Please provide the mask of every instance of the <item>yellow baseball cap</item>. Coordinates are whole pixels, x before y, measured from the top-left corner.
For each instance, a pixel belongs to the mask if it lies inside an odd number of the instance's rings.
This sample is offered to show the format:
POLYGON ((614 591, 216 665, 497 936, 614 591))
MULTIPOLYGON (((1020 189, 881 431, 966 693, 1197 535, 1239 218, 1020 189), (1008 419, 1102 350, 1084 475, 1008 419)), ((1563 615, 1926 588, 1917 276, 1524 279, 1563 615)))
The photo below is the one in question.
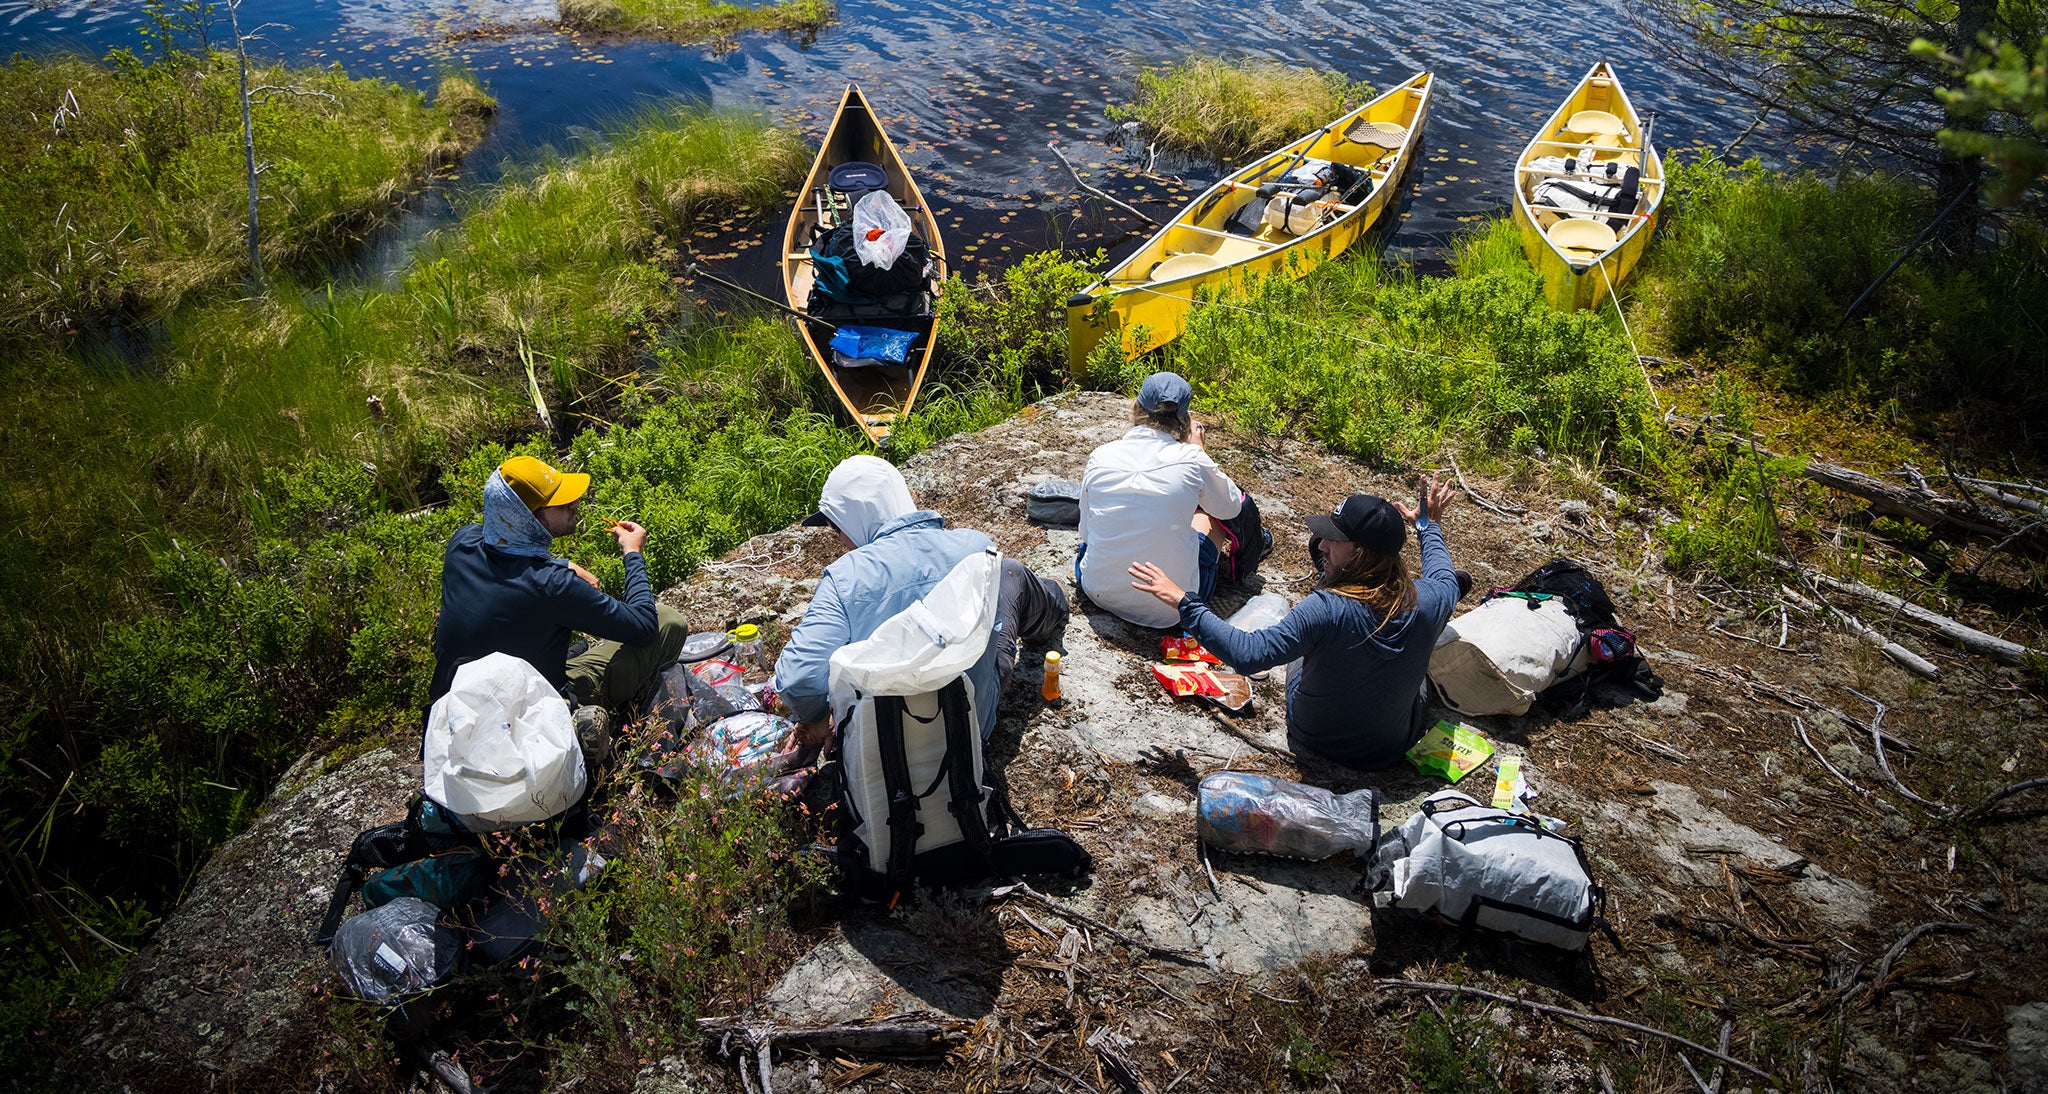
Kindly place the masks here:
POLYGON ((505 481, 531 510, 572 503, 587 493, 591 479, 588 474, 559 471, 539 459, 528 456, 515 456, 504 462, 498 470, 505 481))

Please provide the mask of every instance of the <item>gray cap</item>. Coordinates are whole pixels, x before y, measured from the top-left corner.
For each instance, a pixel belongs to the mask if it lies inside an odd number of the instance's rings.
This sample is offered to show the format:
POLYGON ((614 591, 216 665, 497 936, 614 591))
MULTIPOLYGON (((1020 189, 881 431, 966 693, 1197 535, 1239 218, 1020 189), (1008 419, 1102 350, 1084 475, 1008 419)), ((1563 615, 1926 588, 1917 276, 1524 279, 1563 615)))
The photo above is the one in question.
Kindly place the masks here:
POLYGON ((1137 405, 1148 413, 1160 411, 1167 403, 1184 412, 1190 408, 1192 389, 1188 381, 1179 375, 1171 372, 1157 372, 1148 376, 1141 385, 1137 397, 1137 405))

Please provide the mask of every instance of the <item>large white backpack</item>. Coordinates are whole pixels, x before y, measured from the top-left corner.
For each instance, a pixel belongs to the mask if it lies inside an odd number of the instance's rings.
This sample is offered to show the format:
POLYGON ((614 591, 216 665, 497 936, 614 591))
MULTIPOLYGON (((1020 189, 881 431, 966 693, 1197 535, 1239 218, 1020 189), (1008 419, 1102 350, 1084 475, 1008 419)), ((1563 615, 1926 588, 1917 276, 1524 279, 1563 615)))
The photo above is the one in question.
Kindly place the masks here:
POLYGON ((838 856, 847 890, 876 899, 891 899, 919 881, 946 884, 1013 874, 1086 871, 1090 857, 1063 833, 1045 829, 1010 832, 1016 814, 984 784, 981 710, 999 696, 978 694, 967 673, 982 657, 993 635, 1002 579, 1002 555, 992 548, 960 561, 926 596, 881 624, 867 639, 839 648, 830 659, 829 694, 844 772, 840 800, 844 813, 838 856))
POLYGON ((1592 661, 1582 628, 1563 598, 1531 599, 1516 595, 1499 595, 1448 622, 1431 657, 1427 675, 1445 704, 1465 715, 1525 714, 1539 692, 1586 669, 1592 661))
POLYGON ((1593 930, 1603 926, 1604 890, 1593 881, 1579 841, 1545 829, 1534 816, 1484 806, 1456 790, 1442 790, 1425 799, 1419 811, 1380 839, 1374 854, 1375 904, 1418 911, 1464 927, 1495 931, 1568 950, 1583 951, 1593 930))
POLYGON ((449 691, 431 707, 423 748, 423 793, 458 817, 465 828, 473 832, 503 829, 550 819, 576 804, 587 786, 584 760, 567 703, 540 672, 523 660, 498 651, 458 667, 449 691))

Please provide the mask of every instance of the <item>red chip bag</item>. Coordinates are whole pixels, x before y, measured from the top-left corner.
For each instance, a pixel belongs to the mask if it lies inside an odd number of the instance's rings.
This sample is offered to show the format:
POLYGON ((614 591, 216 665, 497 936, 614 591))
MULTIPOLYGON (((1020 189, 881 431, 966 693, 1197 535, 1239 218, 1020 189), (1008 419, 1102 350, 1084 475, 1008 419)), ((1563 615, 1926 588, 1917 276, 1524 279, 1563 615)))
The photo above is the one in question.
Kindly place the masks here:
POLYGON ((1195 665, 1167 663, 1155 663, 1150 666, 1152 673, 1167 693, 1176 697, 1197 696, 1220 696, 1224 690, 1204 665, 1195 665))
POLYGON ((1220 659, 1202 647, 1198 640, 1192 637, 1170 637, 1162 637, 1160 644, 1162 658, 1168 661, 1199 662, 1210 664, 1221 664, 1220 659))

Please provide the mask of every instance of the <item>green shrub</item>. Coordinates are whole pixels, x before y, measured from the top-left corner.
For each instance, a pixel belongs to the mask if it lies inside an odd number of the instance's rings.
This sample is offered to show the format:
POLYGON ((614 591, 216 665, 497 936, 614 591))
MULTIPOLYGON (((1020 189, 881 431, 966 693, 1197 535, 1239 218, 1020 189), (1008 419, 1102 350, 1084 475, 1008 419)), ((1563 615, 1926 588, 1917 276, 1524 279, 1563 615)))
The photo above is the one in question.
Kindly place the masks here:
POLYGON ((972 370, 981 381, 1020 403, 1065 386, 1067 361, 1067 299, 1093 282, 1105 258, 1099 251, 1086 262, 1069 259, 1054 250, 1030 254, 1002 273, 1001 283, 972 286, 956 277, 948 280, 940 299, 937 352, 950 361, 953 372, 972 370))
POLYGON ((1333 71, 1320 71, 1259 59, 1234 61, 1199 56, 1157 72, 1140 73, 1135 103, 1106 110, 1111 121, 1138 123, 1140 134, 1163 150, 1192 154, 1221 163, 1233 163, 1274 149, 1325 124, 1373 96, 1372 87, 1333 71))
POLYGON ((1899 256, 1937 213, 1928 191, 1902 178, 1883 174, 1827 180, 1810 173, 1770 173, 1753 160, 1736 167, 1711 157, 1672 165, 1666 227, 1646 261, 1636 295, 1650 312, 1637 322, 1677 353, 1696 353, 1748 369, 1787 390, 1809 395, 1842 392, 1872 403, 1893 399, 1918 408, 1947 409, 1963 398, 2003 405, 2011 413, 2031 417, 2043 404, 2043 379, 2048 379, 2048 329, 2029 303, 2048 297, 2048 234, 2037 221, 2017 217, 2000 244, 1963 265, 1925 249, 1905 263, 1844 325, 1846 310, 1899 256))

